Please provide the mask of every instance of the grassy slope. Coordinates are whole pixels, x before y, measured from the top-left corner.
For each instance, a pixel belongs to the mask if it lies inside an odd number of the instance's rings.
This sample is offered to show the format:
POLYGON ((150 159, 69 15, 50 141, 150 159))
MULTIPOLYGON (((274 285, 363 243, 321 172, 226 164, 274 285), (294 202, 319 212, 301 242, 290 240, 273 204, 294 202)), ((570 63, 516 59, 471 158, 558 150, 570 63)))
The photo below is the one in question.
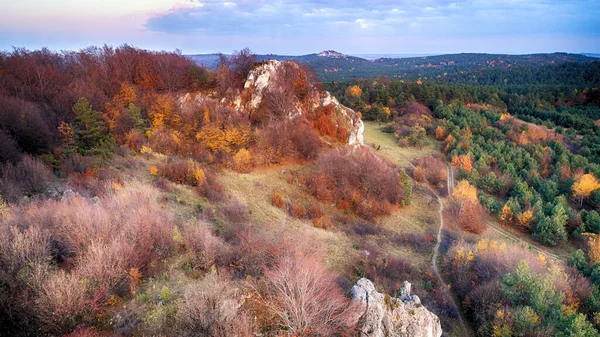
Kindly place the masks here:
POLYGON ((378 154, 389 159, 396 164, 402 167, 408 167, 410 162, 414 161, 417 158, 430 155, 438 152, 436 148, 437 144, 434 140, 428 138, 425 145, 421 148, 405 147, 398 146, 393 134, 384 133, 379 130, 380 126, 380 123, 374 122, 365 122, 364 139, 365 139, 364 144, 370 146, 377 148, 379 146, 378 154))

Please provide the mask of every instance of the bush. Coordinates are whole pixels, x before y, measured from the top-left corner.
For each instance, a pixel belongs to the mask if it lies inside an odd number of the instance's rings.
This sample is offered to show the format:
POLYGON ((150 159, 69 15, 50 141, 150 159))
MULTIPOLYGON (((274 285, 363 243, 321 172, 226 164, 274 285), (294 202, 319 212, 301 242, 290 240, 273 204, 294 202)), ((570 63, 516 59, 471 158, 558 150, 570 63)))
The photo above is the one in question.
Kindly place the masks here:
POLYGON ((302 204, 298 202, 292 204, 289 208, 290 212, 290 214, 297 218, 302 219, 306 217, 308 213, 305 206, 302 204))
POLYGON ((130 186, 121 189, 117 195, 105 195, 95 204, 78 196, 66 197, 61 201, 47 201, 17 206, 3 217, 0 229, 0 270, 2 323, 11 331, 57 334, 68 333, 80 324, 85 324, 94 318, 93 313, 100 309, 111 295, 125 296, 130 292, 128 271, 134 268, 141 271, 146 275, 152 275, 152 268, 158 268, 160 262, 170 255, 174 247, 172 231, 176 222, 170 218, 158 204, 158 192, 146 187, 130 186))
POLYGON ((275 327, 280 327, 281 331, 273 331, 274 333, 301 334, 307 331, 314 331, 321 335, 329 336, 339 331, 348 331, 353 324, 356 308, 350 300, 344 297, 343 292, 336 284, 335 277, 327 272, 319 263, 316 257, 309 253, 301 253, 293 248, 284 252, 277 260, 276 264, 265 272, 264 287, 253 287, 258 294, 256 305, 263 310, 255 310, 255 314, 260 315, 259 319, 272 320, 275 327), (327 297, 327 301, 322 300, 327 297))
POLYGON ((212 266, 216 264, 225 265, 227 261, 228 251, 228 246, 218 237, 213 234, 208 227, 208 225, 202 222, 193 222, 187 223, 183 226, 183 236, 185 247, 192 255, 192 268, 197 269, 207 270, 212 266))
POLYGON ((285 202, 281 195, 277 192, 273 192, 271 196, 271 204, 276 207, 278 208, 282 208, 284 206, 285 202))
POLYGON ((4 196, 7 201, 12 202, 18 201, 24 195, 31 196, 45 192, 52 180, 53 176, 51 172, 40 161, 29 156, 23 156, 21 160, 15 165, 8 163, 3 166, 0 170, 0 194, 4 196))
POLYGON ((210 274, 201 281, 195 282, 186 287, 182 300, 178 303, 177 318, 181 335, 186 336, 253 336, 251 322, 241 309, 243 301, 240 291, 228 281, 214 274, 210 274))
POLYGON ((52 334, 62 334, 71 332, 79 325, 91 322, 93 309, 89 300, 87 299, 86 286, 83 280, 77 274, 69 274, 63 271, 58 271, 46 280, 43 287, 40 291, 36 309, 43 327, 43 331, 52 334))
POLYGON ((315 172, 305 177, 307 190, 320 201, 329 202, 334 202, 339 209, 352 209, 360 216, 368 219, 391 213, 391 205, 399 205, 408 195, 400 181, 400 177, 396 166, 377 156, 368 148, 354 149, 349 147, 344 149, 336 149, 320 155, 317 160, 315 172))
POLYGON ((247 221, 249 217, 249 212, 245 205, 237 201, 231 201, 224 205, 221 211, 227 220, 232 223, 237 224, 247 221))

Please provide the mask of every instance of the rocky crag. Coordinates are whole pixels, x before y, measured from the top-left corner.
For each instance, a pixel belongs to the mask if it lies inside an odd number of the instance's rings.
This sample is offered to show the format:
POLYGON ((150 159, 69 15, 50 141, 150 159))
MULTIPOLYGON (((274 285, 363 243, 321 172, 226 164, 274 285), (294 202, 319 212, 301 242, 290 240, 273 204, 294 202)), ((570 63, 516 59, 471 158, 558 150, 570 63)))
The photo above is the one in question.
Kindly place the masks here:
POLYGON ((351 289, 353 299, 362 305, 362 312, 357 324, 357 329, 361 332, 361 336, 378 337, 440 337, 442 333, 440 321, 438 317, 423 306, 418 296, 411 294, 411 284, 406 281, 399 297, 395 298, 377 291, 373 283, 365 278, 361 278, 351 289))

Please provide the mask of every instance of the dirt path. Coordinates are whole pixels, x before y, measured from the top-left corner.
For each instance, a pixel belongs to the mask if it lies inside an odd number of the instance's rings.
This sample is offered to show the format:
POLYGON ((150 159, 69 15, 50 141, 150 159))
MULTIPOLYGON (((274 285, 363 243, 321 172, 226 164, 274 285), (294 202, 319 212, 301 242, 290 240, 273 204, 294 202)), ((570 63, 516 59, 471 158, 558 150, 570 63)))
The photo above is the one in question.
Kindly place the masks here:
MULTIPOLYGON (((461 306, 458 305, 458 301, 454 295, 454 294, 449 291, 443 278, 439 270, 438 262, 440 246, 442 239, 442 233, 444 226, 443 212, 444 208, 442 200, 438 193, 430 186, 427 180, 425 180, 426 186, 437 199, 439 206, 440 225, 438 229, 436 240, 431 261, 432 267, 435 275, 443 286, 444 291, 448 292, 459 315, 458 317, 459 323, 464 333, 464 336, 473 336, 471 329, 466 325, 461 306)), ((450 195, 450 180, 448 180, 448 192, 450 195)), ((414 166, 411 162, 410 164, 414 169, 414 166)), ((448 179, 450 179, 450 175, 448 175, 448 179)))
MULTIPOLYGON (((566 259, 556 254, 552 253, 543 247, 522 239, 516 234, 502 228, 496 224, 490 221, 487 222, 488 227, 499 234, 523 247, 536 252, 541 253, 557 261, 562 263, 566 263, 566 259)), ((453 169, 447 164, 448 174, 447 173, 448 179, 447 185, 448 187, 448 196, 453 192, 455 182, 453 169)))

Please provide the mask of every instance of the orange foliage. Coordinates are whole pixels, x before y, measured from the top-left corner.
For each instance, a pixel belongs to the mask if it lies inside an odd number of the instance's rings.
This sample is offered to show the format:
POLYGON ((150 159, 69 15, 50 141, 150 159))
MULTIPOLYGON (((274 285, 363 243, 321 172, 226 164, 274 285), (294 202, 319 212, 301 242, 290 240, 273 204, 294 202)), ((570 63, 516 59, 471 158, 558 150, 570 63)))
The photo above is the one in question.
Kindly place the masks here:
POLYGON ((440 141, 444 140, 445 136, 445 132, 444 128, 440 125, 435 130, 435 136, 438 141, 440 141))
POLYGON ((463 170, 468 174, 472 172, 473 166, 471 155, 472 154, 468 153, 464 155, 454 156, 452 158, 451 165, 463 170))
POLYGON ((282 208, 284 206, 285 202, 281 195, 277 192, 273 192, 271 196, 271 204, 276 207, 278 208, 282 208))
POLYGON ((174 113, 174 108, 173 103, 169 95, 164 94, 162 95, 158 95, 154 103, 151 107, 149 114, 152 120, 152 125, 157 128, 167 126, 175 128, 179 126, 180 121, 180 117, 174 113))
POLYGON ((520 225, 526 228, 529 228, 529 224, 533 221, 534 217, 534 215, 532 211, 530 210, 526 210, 528 211, 523 212, 517 216, 517 220, 519 224, 520 225))
POLYGON ((424 182, 425 180, 426 175, 424 167, 418 166, 414 169, 413 173, 413 177, 415 181, 420 182, 424 182))
POLYGON ((290 211, 291 213, 294 217, 299 218, 304 218, 307 216, 308 212, 306 208, 303 204, 299 203, 295 203, 291 206, 290 211))

